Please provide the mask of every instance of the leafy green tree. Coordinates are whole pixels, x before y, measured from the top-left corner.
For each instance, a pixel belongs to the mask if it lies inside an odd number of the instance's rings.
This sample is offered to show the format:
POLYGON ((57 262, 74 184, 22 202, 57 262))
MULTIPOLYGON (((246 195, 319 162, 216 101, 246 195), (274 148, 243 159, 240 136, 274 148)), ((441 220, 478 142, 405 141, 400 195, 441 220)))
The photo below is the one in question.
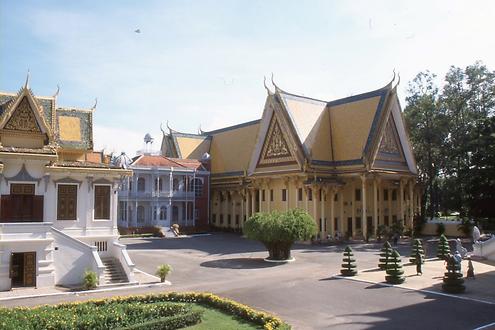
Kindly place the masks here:
POLYGON ((439 188, 438 180, 444 161, 443 149, 445 140, 448 133, 445 115, 439 105, 439 92, 437 87, 434 82, 436 75, 428 71, 418 73, 408 87, 408 95, 406 98, 407 105, 404 111, 407 126, 410 133, 410 137, 418 167, 419 180, 425 184, 425 189, 421 205, 422 214, 431 217, 435 216, 439 208, 438 192, 439 188))
POLYGON ((308 240, 316 234, 317 228, 313 218, 305 211, 298 209, 292 209, 286 212, 273 211, 269 213, 256 213, 246 221, 243 228, 244 232, 248 238, 259 241, 265 245, 269 253, 269 259, 274 260, 287 260, 291 258, 291 248, 294 242, 300 240, 308 240))

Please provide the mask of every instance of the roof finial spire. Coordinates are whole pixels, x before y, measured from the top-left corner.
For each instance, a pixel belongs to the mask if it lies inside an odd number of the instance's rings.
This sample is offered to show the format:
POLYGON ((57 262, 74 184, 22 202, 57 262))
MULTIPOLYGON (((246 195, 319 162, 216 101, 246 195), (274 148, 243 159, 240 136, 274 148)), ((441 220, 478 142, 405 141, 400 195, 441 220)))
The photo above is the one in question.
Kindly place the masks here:
POLYGON ((278 87, 275 83, 274 80, 274 75, 272 71, 271 76, 271 81, 275 88, 275 91, 278 92, 282 91, 283 93, 283 90, 278 87))
POLYGON ((267 86, 266 83, 266 76, 264 76, 264 82, 263 80, 264 86, 264 87, 267 91, 268 95, 272 95, 273 94, 267 86))
POLYGON ((169 134, 170 133, 172 132, 172 128, 169 126, 169 122, 167 119, 166 125, 169 130, 169 134))
POLYGON ((30 72, 30 70, 28 69, 25 83, 24 88, 27 89, 29 88, 30 72))
POLYGON ((398 75, 398 80, 394 88, 398 88, 397 87, 400 83, 401 77, 400 79, 400 75, 398 72, 397 77, 398 75))
POLYGON ((59 95, 60 89, 60 87, 58 83, 57 85, 57 89, 54 95, 53 94, 53 98, 55 98, 59 95))
POLYGON ((162 121, 160 124, 160 130, 162 131, 163 135, 167 135, 166 134, 162 126, 162 121))
POLYGON ((99 99, 95 98, 95 102, 93 106, 92 105, 91 110, 95 110, 97 106, 98 100, 99 99))

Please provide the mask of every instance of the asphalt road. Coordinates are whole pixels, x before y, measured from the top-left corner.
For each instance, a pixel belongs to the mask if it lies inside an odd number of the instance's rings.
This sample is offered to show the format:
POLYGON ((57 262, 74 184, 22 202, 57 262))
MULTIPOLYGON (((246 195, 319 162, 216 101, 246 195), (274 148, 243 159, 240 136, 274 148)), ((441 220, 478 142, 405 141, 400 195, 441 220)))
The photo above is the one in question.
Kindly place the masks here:
MULTIPOLYGON (((267 254, 260 243, 247 240, 233 234, 214 234, 216 235, 179 239, 126 239, 121 242, 127 244, 129 253, 138 268, 152 274, 160 263, 172 264, 173 271, 167 279, 174 284, 165 290, 212 292, 278 315, 298 329, 473 329, 495 322, 495 306, 487 304, 438 295, 347 280, 332 278, 340 269, 343 246, 321 246, 295 245, 293 252, 296 262, 284 264, 267 263, 262 260, 267 254)), ((1 303, 5 305, 31 305, 135 293, 156 292, 164 288, 142 288, 115 292, 76 296, 34 298, 1 303)), ((376 267, 379 245, 353 245, 359 269, 376 267)), ((402 255, 409 253, 409 245, 399 246, 402 255)))

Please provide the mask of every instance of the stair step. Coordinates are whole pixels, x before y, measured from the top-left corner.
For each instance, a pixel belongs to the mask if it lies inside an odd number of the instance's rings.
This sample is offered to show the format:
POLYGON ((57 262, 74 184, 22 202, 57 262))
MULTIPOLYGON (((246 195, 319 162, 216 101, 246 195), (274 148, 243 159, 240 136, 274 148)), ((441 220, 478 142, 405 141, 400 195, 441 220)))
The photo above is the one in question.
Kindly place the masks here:
POLYGON ((127 277, 118 259, 109 257, 101 258, 102 262, 105 267, 103 273, 104 285, 110 285, 114 284, 127 283, 128 281, 127 277))

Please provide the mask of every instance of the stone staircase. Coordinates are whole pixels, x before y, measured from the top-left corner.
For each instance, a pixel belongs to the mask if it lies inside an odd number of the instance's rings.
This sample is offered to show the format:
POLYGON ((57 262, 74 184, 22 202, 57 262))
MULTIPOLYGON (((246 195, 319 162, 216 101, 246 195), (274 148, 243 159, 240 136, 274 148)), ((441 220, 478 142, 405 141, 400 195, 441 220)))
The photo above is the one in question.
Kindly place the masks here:
POLYGON ((99 283, 105 285, 111 285, 123 283, 127 283, 129 282, 125 273, 119 261, 115 258, 108 257, 110 258, 101 258, 103 265, 104 263, 105 269, 103 274, 104 276, 104 283, 99 283))

